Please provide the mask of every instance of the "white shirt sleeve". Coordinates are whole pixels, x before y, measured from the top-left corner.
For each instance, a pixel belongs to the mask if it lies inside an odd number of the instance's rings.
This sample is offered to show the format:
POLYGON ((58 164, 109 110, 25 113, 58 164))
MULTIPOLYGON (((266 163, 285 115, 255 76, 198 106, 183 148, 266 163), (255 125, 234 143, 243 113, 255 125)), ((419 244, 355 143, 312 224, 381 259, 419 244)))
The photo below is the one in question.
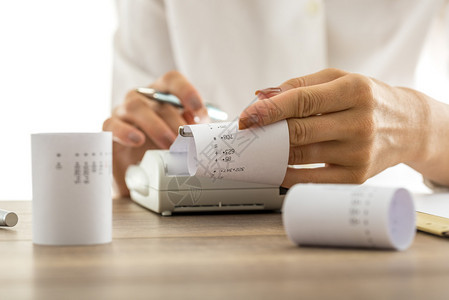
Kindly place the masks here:
POLYGON ((123 101, 128 91, 139 86, 147 86, 169 70, 176 69, 172 53, 172 49, 168 31, 165 11, 164 2, 160 0, 137 0, 133 1, 121 0, 116 0, 117 11, 118 27, 114 37, 113 74, 112 107, 113 108, 123 101))

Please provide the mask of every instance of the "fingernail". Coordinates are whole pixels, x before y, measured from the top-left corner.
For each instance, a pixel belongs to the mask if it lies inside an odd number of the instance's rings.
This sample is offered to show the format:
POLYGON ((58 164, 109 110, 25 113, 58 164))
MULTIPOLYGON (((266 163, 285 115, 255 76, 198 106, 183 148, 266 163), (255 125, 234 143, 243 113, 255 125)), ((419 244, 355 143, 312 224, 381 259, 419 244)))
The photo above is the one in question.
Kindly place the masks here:
POLYGON ((210 122, 210 118, 207 114, 205 115, 194 115, 193 119, 195 123, 210 123, 211 121, 210 122))
POLYGON ((258 115, 254 114, 252 114, 247 117, 241 117, 239 120, 239 129, 243 129, 248 128, 259 123, 259 119, 258 115))
POLYGON ((142 140, 140 135, 139 135, 134 132, 130 132, 128 135, 128 138, 132 143, 137 144, 141 143, 142 140))
POLYGON ((194 111, 196 111, 202 108, 203 106, 201 101, 198 97, 194 96, 189 99, 189 103, 191 107, 194 111))
POLYGON ((264 99, 272 97, 277 95, 281 93, 282 92, 281 88, 277 87, 270 87, 272 88, 267 88, 259 90, 256 91, 255 94, 259 99, 264 99))

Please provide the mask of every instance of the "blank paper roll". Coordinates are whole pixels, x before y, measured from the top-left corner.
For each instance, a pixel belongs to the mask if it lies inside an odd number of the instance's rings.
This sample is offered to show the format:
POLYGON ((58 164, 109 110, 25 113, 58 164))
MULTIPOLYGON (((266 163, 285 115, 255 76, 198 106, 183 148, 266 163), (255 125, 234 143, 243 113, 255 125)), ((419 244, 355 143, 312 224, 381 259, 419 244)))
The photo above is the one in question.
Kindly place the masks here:
POLYGON ((111 192, 112 170, 112 135, 109 131, 98 133, 67 133, 33 134, 31 139, 32 143, 33 224, 33 242, 37 244, 50 245, 80 245, 99 244, 111 242, 112 236, 112 203, 111 192))
POLYGON ((415 225, 415 212, 413 198, 407 190, 401 188, 377 187, 359 185, 307 184, 298 184, 290 189, 285 198, 283 208, 283 223, 288 236, 295 244, 301 245, 379 248, 401 250, 407 249, 411 244, 414 238, 416 230, 415 225))

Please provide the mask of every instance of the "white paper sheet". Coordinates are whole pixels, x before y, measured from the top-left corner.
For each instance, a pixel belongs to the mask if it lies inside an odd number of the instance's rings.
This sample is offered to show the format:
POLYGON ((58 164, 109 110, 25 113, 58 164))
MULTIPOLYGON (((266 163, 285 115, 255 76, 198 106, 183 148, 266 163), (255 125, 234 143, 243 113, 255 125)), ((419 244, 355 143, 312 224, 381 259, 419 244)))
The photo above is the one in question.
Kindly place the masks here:
POLYGON ((289 190, 284 201, 283 212, 283 218, 284 226, 290 239, 298 245, 335 246, 381 248, 403 250, 409 247, 415 235, 415 212, 413 198, 407 190, 399 188, 362 186, 358 185, 308 184, 298 184, 289 190))
POLYGON ((77 245, 98 244, 112 242, 112 201, 111 194, 112 172, 112 135, 109 131, 98 133, 74 133, 32 134, 32 145, 33 221, 33 242, 37 244, 52 245, 77 245))
POLYGON ((242 130, 238 130, 238 122, 233 122, 192 125, 184 126, 184 132, 192 133, 193 137, 178 136, 170 150, 170 155, 175 157, 167 159, 178 161, 177 167, 168 170, 170 175, 179 175, 183 172, 190 175, 203 176, 215 179, 228 179, 276 185, 279 186, 283 181, 287 167, 289 152, 289 135, 287 123, 285 120, 267 126, 242 130), (187 163, 181 163, 183 156, 187 163))
POLYGON ((416 211, 434 215, 446 218, 449 218, 449 193, 436 193, 434 194, 419 194, 415 195, 415 199, 416 211))

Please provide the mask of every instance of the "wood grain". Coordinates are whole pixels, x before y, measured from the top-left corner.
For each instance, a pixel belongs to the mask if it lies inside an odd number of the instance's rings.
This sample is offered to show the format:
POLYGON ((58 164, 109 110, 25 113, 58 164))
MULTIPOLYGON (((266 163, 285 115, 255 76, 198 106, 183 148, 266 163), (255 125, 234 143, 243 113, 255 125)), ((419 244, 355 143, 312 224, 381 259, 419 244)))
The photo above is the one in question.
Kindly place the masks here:
POLYGON ((108 245, 68 247, 40 246, 33 245, 31 239, 31 201, 1 201, 0 205, 2 209, 14 210, 19 216, 19 223, 15 228, 0 228, 0 257, 1 261, 0 286, 1 299, 352 299, 449 299, 449 240, 425 234, 419 232, 411 248, 403 252, 371 250, 303 247, 295 247, 284 234, 280 213, 253 213, 197 214, 166 217, 161 217, 146 210, 127 199, 115 199, 114 204, 113 242, 108 245))

